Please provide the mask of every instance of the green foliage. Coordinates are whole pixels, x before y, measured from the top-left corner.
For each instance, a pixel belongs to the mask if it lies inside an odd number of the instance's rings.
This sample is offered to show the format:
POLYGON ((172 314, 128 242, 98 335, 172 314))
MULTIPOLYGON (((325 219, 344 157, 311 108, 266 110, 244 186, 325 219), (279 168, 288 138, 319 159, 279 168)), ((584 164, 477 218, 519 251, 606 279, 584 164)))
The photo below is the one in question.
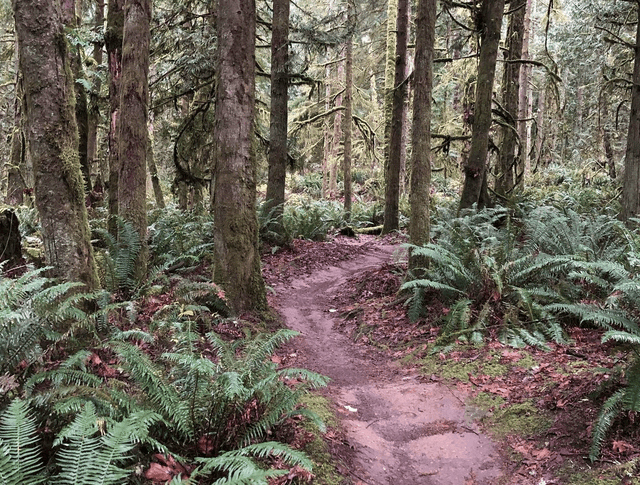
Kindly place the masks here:
POLYGON ((98 263, 102 287, 113 293, 118 291, 131 292, 140 284, 135 277, 135 264, 141 248, 140 236, 132 224, 119 217, 117 219, 118 237, 116 238, 105 229, 97 228, 93 230, 100 238, 106 249, 105 251, 96 251, 96 259, 98 263))
POLYGON ((489 330, 496 329, 502 342, 515 346, 534 345, 545 347, 545 341, 563 342, 563 326, 581 324, 604 329, 603 343, 613 341, 629 347, 634 356, 622 371, 621 389, 605 402, 594 428, 590 458, 595 461, 612 422, 621 411, 640 411, 640 327, 637 322, 640 314, 640 284, 635 276, 640 268, 638 235, 611 216, 576 211, 576 203, 558 207, 519 204, 513 212, 503 208, 486 210, 439 222, 433 230, 438 243, 421 247, 409 246, 412 253, 428 261, 427 267, 419 270, 419 278, 410 276, 401 289, 411 292, 408 315, 415 320, 424 314, 427 297, 435 295, 450 306, 447 313, 441 320, 436 349, 449 348, 452 340, 479 343, 489 330))
POLYGON ((37 427, 35 421, 28 413, 28 407, 23 401, 15 400, 0 417, 0 480, 3 484, 10 485, 38 484, 44 481, 43 469, 40 449, 37 445, 37 427))
POLYGON ((57 283, 54 279, 44 276, 48 268, 30 270, 16 279, 6 278, 0 272, 0 375, 13 371, 21 361, 31 364, 39 358, 43 351, 40 345, 42 339, 54 340, 61 337, 56 331, 61 329, 61 325, 65 323, 65 329, 71 327, 75 324, 86 321, 87 316, 79 306, 86 299, 90 299, 92 295, 83 294, 76 291, 83 285, 79 283, 57 283))
POLYGON ((559 342, 564 341, 563 334, 558 322, 545 307, 548 302, 560 300, 560 295, 548 289, 546 283, 567 261, 563 258, 548 258, 523 256, 515 260, 501 259, 506 252, 503 246, 488 246, 486 240, 481 241, 485 248, 478 247, 467 239, 456 239, 450 245, 450 249, 440 245, 430 244, 423 247, 409 246, 411 253, 428 261, 428 267, 425 271, 426 277, 407 281, 402 285, 401 290, 411 290, 413 294, 408 301, 410 318, 417 319, 423 313, 425 293, 430 292, 438 293, 443 302, 451 305, 442 322, 438 342, 444 344, 456 339, 463 341, 480 342, 489 328, 498 329, 501 341, 515 346, 532 345, 544 347, 547 339, 559 342), (461 244, 456 246, 458 240, 461 244))
POLYGON ((296 238, 299 238, 320 241, 324 240, 330 230, 341 226, 343 219, 342 206, 336 202, 323 200, 319 201, 311 201, 303 197, 301 200, 286 204, 284 209, 283 218, 283 222, 286 232, 296 238))
MULTIPOLYGON (((86 372, 82 354, 73 355, 60 369, 47 372, 32 379, 27 388, 33 389, 36 384, 48 381, 56 387, 46 398, 56 401, 55 408, 59 413, 76 412, 89 403, 110 419, 121 420, 142 412, 151 413, 160 417, 149 439, 158 447, 170 447, 204 440, 214 456, 224 450, 234 450, 264 439, 268 432, 290 416, 303 415, 322 427, 323 425, 315 414, 299 407, 300 399, 308 389, 326 385, 327 378, 303 369, 278 369, 269 359, 274 350, 297 333, 288 330, 241 340, 234 343, 226 342, 214 333, 209 333, 205 339, 195 331, 193 322, 185 322, 176 335, 175 351, 163 354, 161 363, 155 362, 136 346, 122 341, 115 341, 110 344, 130 380, 128 394, 123 393, 118 381, 105 382, 86 372), (295 378, 297 383, 294 387, 286 383, 295 378), (217 362, 211 360, 211 351, 217 356, 217 362)), ((40 405, 46 404, 41 398, 40 405)))
POLYGON ((3 414, 0 420, 0 448, 2 452, 0 459, 0 478, 3 484, 30 485, 44 482, 62 485, 116 485, 131 474, 132 470, 122 469, 122 465, 130 460, 130 453, 140 443, 146 441, 149 428, 157 422, 159 417, 149 412, 135 413, 120 422, 110 423, 98 417, 92 404, 88 403, 69 425, 60 432, 54 442, 54 447, 60 447, 54 457, 56 474, 50 477, 46 476, 37 435, 36 420, 28 414, 27 403, 16 399, 3 414))
POLYGON ((157 265, 171 264, 176 265, 182 261, 187 266, 194 266, 209 258, 213 247, 213 216, 207 213, 201 214, 194 212, 185 212, 172 205, 164 209, 156 209, 151 212, 149 218, 150 250, 152 254, 152 261, 157 265))
POLYGON ((226 472, 227 477, 214 482, 214 484, 226 485, 237 484, 262 484, 267 485, 269 478, 287 474, 282 470, 265 470, 258 467, 248 456, 253 456, 257 458, 264 458, 269 456, 278 457, 285 463, 289 465, 302 467, 310 471, 312 470, 312 464, 305 454, 294 450, 285 445, 275 442, 266 442, 247 446, 239 450, 230 451, 213 458, 202 458, 197 461, 201 464, 192 474, 192 478, 209 475, 214 472, 226 472))

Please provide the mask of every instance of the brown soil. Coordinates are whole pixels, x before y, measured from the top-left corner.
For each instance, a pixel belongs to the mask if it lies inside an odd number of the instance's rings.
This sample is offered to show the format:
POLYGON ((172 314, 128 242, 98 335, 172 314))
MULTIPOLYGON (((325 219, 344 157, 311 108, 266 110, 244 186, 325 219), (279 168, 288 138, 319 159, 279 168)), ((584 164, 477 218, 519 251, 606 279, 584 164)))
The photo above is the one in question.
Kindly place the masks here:
POLYGON ((401 369, 385 355, 367 346, 357 345, 337 329, 337 315, 333 298, 339 293, 351 276, 377 268, 391 261, 400 246, 377 242, 371 237, 362 237, 358 240, 340 239, 324 250, 322 245, 315 244, 312 258, 305 256, 304 268, 295 266, 295 247, 281 258, 267 258, 268 282, 275 292, 272 303, 281 311, 287 326, 302 333, 286 351, 285 364, 305 367, 329 376, 332 380, 327 392, 335 404, 345 430, 347 446, 338 447, 348 468, 343 471, 355 484, 432 485, 493 484, 504 478, 500 455, 494 443, 469 419, 464 405, 465 395, 440 383, 426 382, 415 372, 401 369), (311 268, 314 274, 305 274, 311 268))

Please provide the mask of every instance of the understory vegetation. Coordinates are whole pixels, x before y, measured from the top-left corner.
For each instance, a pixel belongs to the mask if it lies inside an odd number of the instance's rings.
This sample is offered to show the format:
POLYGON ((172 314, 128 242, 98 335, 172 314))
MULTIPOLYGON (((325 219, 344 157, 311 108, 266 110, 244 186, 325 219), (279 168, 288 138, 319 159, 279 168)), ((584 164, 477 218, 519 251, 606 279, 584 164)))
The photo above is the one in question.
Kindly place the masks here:
MULTIPOLYGON (((264 325, 231 318, 223 291, 210 281, 213 216, 170 208, 150 211, 149 244, 151 251, 149 275, 137 281, 134 266, 141 244, 136 232, 124 221, 118 220, 120 239, 112 238, 100 213, 90 222, 103 291, 86 294, 74 283, 60 283, 48 277, 37 256, 38 223, 29 209, 20 210, 26 244, 33 248, 27 268, 19 277, 0 276, 0 444, 3 450, 0 477, 6 484, 43 483, 270 483, 284 475, 303 483, 313 476, 313 463, 302 450, 313 450, 315 441, 296 448, 283 443, 291 440, 287 428, 300 419, 322 432, 325 425, 317 414, 304 406, 310 390, 327 385, 327 378, 303 369, 281 368, 270 359, 275 350, 297 334, 289 330, 267 331, 264 325), (80 341, 90 341, 90 346, 78 347, 80 341)), ((505 205, 458 215, 450 181, 436 179, 430 244, 407 248, 426 264, 402 277, 399 296, 405 303, 407 315, 418 326, 430 325, 437 336, 429 351, 436 357, 497 342, 518 349, 533 347, 544 353, 553 344, 568 344, 575 328, 602 328, 602 343, 624 351, 599 399, 604 403, 592 429, 591 461, 597 460, 612 425, 633 420, 640 408, 640 286, 638 282, 640 237, 636 224, 621 224, 608 203, 614 184, 576 189, 571 185, 544 189, 536 187, 505 205), (433 319, 434 301, 440 305, 439 318, 433 319)), ((337 202, 293 194, 283 213, 288 239, 280 241, 284 247, 297 237, 323 242, 344 229, 375 226, 380 220, 380 206, 364 196, 347 221, 337 202)), ((270 216, 257 207, 263 237, 268 238, 270 216)), ((264 246, 264 251, 278 252, 282 246, 264 246)))
POLYGON ((81 484, 162 483, 262 483, 279 476, 310 478, 314 465, 304 453, 275 440, 293 418, 303 419, 321 431, 326 427, 319 417, 300 403, 309 390, 327 385, 327 378, 304 369, 280 368, 269 359, 277 348, 297 334, 287 329, 269 332, 264 326, 227 318, 228 312, 223 292, 210 281, 208 263, 211 220, 205 216, 189 215, 170 209, 156 217, 150 229, 154 266, 143 281, 135 280, 134 265, 141 243, 129 224, 119 220, 120 236, 116 242, 103 227, 105 221, 93 220, 96 253, 104 291, 84 294, 76 283, 59 283, 46 276, 46 268, 28 268, 19 278, 0 277, 0 448, 0 482, 18 485, 42 483, 81 484), (90 342, 90 347, 78 348, 79 341, 90 342))

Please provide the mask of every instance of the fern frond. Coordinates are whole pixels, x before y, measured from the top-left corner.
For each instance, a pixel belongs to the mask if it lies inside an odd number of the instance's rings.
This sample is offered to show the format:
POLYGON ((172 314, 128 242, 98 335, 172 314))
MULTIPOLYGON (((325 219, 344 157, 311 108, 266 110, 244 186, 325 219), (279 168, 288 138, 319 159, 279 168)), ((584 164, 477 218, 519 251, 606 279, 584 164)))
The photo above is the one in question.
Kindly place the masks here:
POLYGON ((57 455, 57 462, 62 469, 55 483, 62 485, 117 485, 133 471, 120 468, 121 464, 128 460, 129 454, 136 444, 147 440, 149 427, 156 423, 161 417, 149 411, 133 414, 124 420, 113 424, 105 434, 107 424, 96 415, 95 410, 91 404, 87 404, 83 410, 70 425, 59 434, 56 441, 63 444, 57 455), (101 436, 94 436, 100 431, 101 436))
POLYGON ((603 443, 606 435, 611 426, 614 419, 621 410, 623 401, 625 394, 625 390, 620 390, 608 399, 603 406, 593 427, 592 438, 592 443, 589 455, 590 461, 595 461, 599 455, 603 443))
POLYGON ((193 424, 189 418, 188 411, 188 405, 181 400, 176 388, 165 381, 162 376, 162 371, 144 354, 136 346, 117 341, 110 344, 123 361, 127 370, 145 393, 161 415, 174 424, 176 430, 180 431, 185 437, 193 435, 193 424))
POLYGON ((44 481, 42 474, 43 470, 37 436, 37 429, 35 421, 29 414, 27 404, 20 400, 14 400, 0 417, 0 480, 2 484, 11 485, 38 484, 44 481))
POLYGON ((623 312, 611 309, 601 309, 594 306, 585 304, 556 303, 543 306, 546 311, 555 314, 567 314, 579 318, 581 323, 590 323, 602 328, 613 331, 616 327, 624 329, 633 333, 640 333, 640 329, 636 323, 632 320, 623 312))
POLYGON ((604 333, 602 339, 602 343, 605 343, 611 340, 628 344, 636 345, 640 346, 640 335, 627 332, 623 331, 611 330, 604 333))

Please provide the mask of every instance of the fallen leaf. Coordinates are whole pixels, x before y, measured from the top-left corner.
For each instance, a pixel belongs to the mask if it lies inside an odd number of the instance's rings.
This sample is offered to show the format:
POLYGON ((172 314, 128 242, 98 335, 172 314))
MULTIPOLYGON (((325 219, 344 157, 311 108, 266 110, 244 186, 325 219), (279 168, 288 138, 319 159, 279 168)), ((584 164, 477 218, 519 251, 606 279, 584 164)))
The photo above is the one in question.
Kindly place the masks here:
POLYGON ((632 445, 624 441, 613 441, 613 443, 612 447, 614 451, 621 453, 626 453, 630 451, 634 451, 635 447, 632 445))
POLYGON ((164 483, 173 479, 174 475, 172 469, 166 466, 156 463, 151 463, 149 467, 145 473, 144 472, 144 477, 155 482, 159 482, 164 483))

